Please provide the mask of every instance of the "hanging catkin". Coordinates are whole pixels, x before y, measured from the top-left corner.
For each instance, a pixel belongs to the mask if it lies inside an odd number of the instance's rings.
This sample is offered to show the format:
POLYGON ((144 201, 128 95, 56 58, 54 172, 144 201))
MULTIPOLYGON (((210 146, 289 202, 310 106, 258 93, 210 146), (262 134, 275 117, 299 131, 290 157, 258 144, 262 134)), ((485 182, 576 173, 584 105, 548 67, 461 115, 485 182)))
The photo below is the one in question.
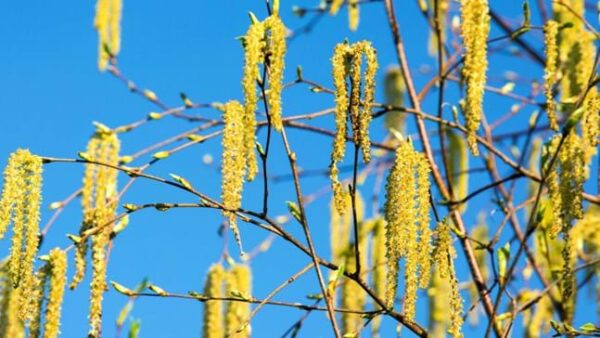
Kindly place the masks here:
POLYGON ((246 33, 244 40, 245 56, 244 75, 242 81, 242 85, 244 93, 246 141, 246 150, 248 158, 248 179, 253 180, 258 170, 256 162, 255 147, 256 111, 258 99, 256 91, 256 82, 259 76, 259 65, 265 63, 265 57, 268 56, 268 66, 267 79, 262 79, 262 81, 268 80, 269 87, 266 93, 266 97, 269 109, 269 118, 276 131, 281 131, 283 126, 281 100, 283 73, 285 66, 286 42, 285 38, 286 29, 278 14, 274 13, 262 22, 253 22, 246 33))
POLYGON ((479 153, 477 146, 476 135, 478 129, 483 115, 483 99, 486 80, 486 74, 488 65, 487 58, 487 42, 490 26, 490 20, 488 4, 488 0, 463 0, 461 3, 461 33, 463 40, 465 51, 463 73, 467 88, 465 111, 465 122, 468 133, 467 141, 473 153, 476 157, 479 153))
MULTIPOLYGON (((204 304, 203 329, 203 338, 222 338, 225 334, 224 324, 223 301, 219 300, 207 300, 204 304)), ((209 269, 204 288, 204 295, 207 297, 219 298, 224 296, 223 291, 226 273, 221 264, 213 264, 209 269)))
MULTIPOLYGON (((115 213, 117 204, 117 181, 118 171, 110 166, 118 165, 119 159, 120 142, 116 133, 107 128, 98 128, 88 143, 88 147, 84 156, 91 161, 99 162, 107 165, 92 164, 88 162, 85 169, 82 192, 83 222, 80 232, 81 237, 87 238, 86 234, 91 233, 92 263, 92 275, 90 287, 89 323, 90 327, 88 335, 92 337, 99 337, 101 333, 102 304, 103 294, 106 290, 106 252, 114 222, 115 213)), ((87 249, 87 241, 84 239, 77 242, 76 261, 75 259, 76 273, 69 287, 74 289, 83 277, 85 270, 85 257, 87 249)))
POLYGON ((439 273, 440 278, 446 281, 450 287, 448 303, 450 314, 450 323, 448 331, 453 337, 462 337, 463 311, 462 298, 459 291, 459 287, 454 265, 454 261, 456 254, 452 242, 451 232, 448 219, 439 222, 437 229, 438 240, 434 255, 434 260, 437 264, 436 272, 439 273))
POLYGON ((342 195, 344 188, 339 180, 337 164, 343 160, 345 152, 345 146, 347 134, 347 120, 349 119, 352 127, 353 141, 357 147, 361 149, 364 161, 368 163, 370 159, 370 148, 369 127, 371 119, 371 109, 374 100, 375 76, 378 66, 375 50, 367 40, 350 45, 343 43, 336 45, 332 59, 332 73, 335 90, 335 118, 336 134, 334 138, 330 169, 330 177, 337 209, 342 214, 346 208, 342 195), (366 61, 366 67, 363 81, 361 81, 361 69, 363 55, 366 61), (361 91, 364 95, 361 101, 361 91), (347 81, 351 87, 349 91, 347 81))
POLYGON ((397 150, 394 164, 388 177, 386 188, 385 217, 387 223, 386 232, 386 254, 388 271, 386 281, 386 300, 389 307, 393 306, 396 294, 398 271, 398 262, 403 256, 406 260, 405 267, 405 287, 404 312, 408 320, 414 320, 416 301, 416 293, 419 286, 426 287, 429 282, 430 269, 431 237, 429 226, 429 168, 425 156, 414 150, 410 142, 401 142, 397 150))
POLYGON ((17 291, 12 287, 12 283, 8 274, 6 262, 2 262, 0 269, 0 337, 21 338, 25 338, 25 328, 23 320, 19 317, 19 296, 17 291))
POLYGON ((4 233, 11 222, 13 226, 12 246, 8 263, 8 273, 18 299, 18 307, 21 320, 26 321, 31 318, 34 302, 32 298, 36 284, 34 268, 35 257, 38 250, 42 176, 42 158, 31 154, 28 150, 19 149, 10 156, 4 172, 4 180, 2 196, 0 203, 0 233, 4 233))
POLYGON ((244 127, 244 108, 238 101, 230 101, 223 106, 223 115, 224 125, 222 143, 223 150, 222 155, 222 190, 221 195, 225 209, 222 214, 228 219, 229 225, 234 235, 241 252, 243 252, 241 239, 237 225, 237 218, 234 212, 241 207, 241 202, 244 178, 247 169, 244 152, 244 127))
POLYGON ((556 104, 553 95, 553 88, 557 78, 558 64, 558 47, 557 43, 558 31, 558 23, 553 20, 549 20, 544 27, 545 41, 546 57, 546 61, 544 79, 544 87, 546 99, 546 109, 551 128, 555 130, 559 130, 556 108, 556 104))
MULTIPOLYGON (((250 306, 249 302, 239 301, 229 301, 226 308, 225 321, 226 327, 225 329, 228 336, 235 334, 235 337, 247 338, 250 337, 251 329, 249 324, 250 306)), ((227 275, 226 284, 226 296, 244 299, 250 299, 251 295, 252 277, 251 271, 249 265, 235 264, 231 268, 227 275)))
POLYGON ((120 25, 122 8, 122 0, 98 0, 96 4, 96 13, 94 21, 94 26, 98 34, 99 42, 98 53, 99 51, 98 66, 101 71, 105 70, 111 57, 119 54, 121 41, 120 25))

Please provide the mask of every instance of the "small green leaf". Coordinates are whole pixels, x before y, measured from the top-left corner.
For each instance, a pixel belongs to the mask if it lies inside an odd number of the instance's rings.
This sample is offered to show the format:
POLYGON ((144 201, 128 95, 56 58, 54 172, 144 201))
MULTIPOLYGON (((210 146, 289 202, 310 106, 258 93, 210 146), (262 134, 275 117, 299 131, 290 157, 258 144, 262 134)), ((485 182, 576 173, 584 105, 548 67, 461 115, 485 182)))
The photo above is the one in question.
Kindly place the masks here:
POLYGON ((49 209, 51 210, 55 210, 63 207, 63 203, 61 202, 53 202, 49 205, 49 209))
POLYGON ((65 235, 72 241, 75 243, 73 244, 80 244, 82 239, 81 238, 81 237, 76 235, 70 234, 65 235))
POLYGON ((114 236, 115 236, 121 232, 126 228, 129 223, 129 215, 125 215, 125 216, 121 218, 119 222, 113 227, 111 235, 114 236))
POLYGON ((174 180, 189 190, 193 190, 193 188, 191 184, 186 179, 182 177, 171 173, 172 174, 169 174, 174 180))
POLYGON ((116 291, 124 295, 129 296, 133 296, 135 293, 131 290, 120 284, 114 281, 110 281, 111 284, 116 291))
POLYGON ((139 209, 140 207, 136 205, 127 203, 123 205, 123 208, 130 212, 133 212, 139 209))
POLYGON ((180 95, 181 98, 186 108, 189 108, 193 106, 193 102, 189 99, 185 93, 181 92, 180 95))
POLYGON ((510 242, 507 242, 505 245, 498 250, 498 259, 499 281, 500 285, 504 285, 506 281, 506 273, 508 262, 510 258, 510 242))
POLYGON ((166 211, 173 207, 172 206, 171 204, 163 203, 159 203, 155 204, 154 208, 159 211, 166 211))
POLYGON ((170 156, 170 152, 166 151, 161 151, 153 154, 153 158, 158 159, 162 159, 166 158, 170 156))
POLYGON ((148 284, 148 289, 149 289, 155 293, 161 296, 165 296, 169 294, 163 289, 155 285, 151 284, 149 286, 148 284))
POLYGON ((161 114, 157 112, 150 112, 148 115, 148 119, 153 120, 157 120, 162 118, 162 114, 161 114))
POLYGON ((302 80, 303 78, 303 71, 302 66, 298 65, 296 69, 297 80, 302 80))
POLYGON ((523 3, 523 22, 522 26, 526 27, 530 26, 531 18, 531 14, 529 5, 528 0, 525 0, 523 3))
POLYGON ((88 153, 84 152, 78 152, 78 156, 82 159, 86 161, 92 161, 92 159, 90 155, 88 153))
POLYGON ((127 318, 133 307, 133 303, 129 301, 123 306, 123 307, 119 313, 119 315, 116 321, 116 325, 119 327, 123 326, 124 323, 127 318))
POLYGON ((134 158, 131 156, 121 156, 119 159, 119 164, 127 164, 133 161, 134 158))
POLYGON ((585 324, 581 326, 580 326, 579 330, 584 331, 587 333, 596 333, 600 332, 600 328, 599 328, 592 323, 589 322, 585 324))
POLYGON ((302 223, 302 216, 300 210, 298 206, 295 202, 290 201, 286 201, 286 203, 288 210, 293 217, 299 222, 302 223))
POLYGON ((133 320, 131 324, 128 335, 128 338, 137 338, 139 334, 139 332, 141 328, 141 321, 139 320, 133 320))
POLYGON ((251 24, 255 24, 260 23, 260 21, 253 12, 248 12, 249 17, 251 22, 251 24))
POLYGON ((203 136, 195 134, 192 134, 187 136, 187 139, 193 142, 195 142, 199 143, 204 141, 206 139, 203 136))
POLYGON ((152 91, 147 89, 143 91, 143 95, 149 100, 153 102, 156 102, 158 99, 157 95, 152 91))

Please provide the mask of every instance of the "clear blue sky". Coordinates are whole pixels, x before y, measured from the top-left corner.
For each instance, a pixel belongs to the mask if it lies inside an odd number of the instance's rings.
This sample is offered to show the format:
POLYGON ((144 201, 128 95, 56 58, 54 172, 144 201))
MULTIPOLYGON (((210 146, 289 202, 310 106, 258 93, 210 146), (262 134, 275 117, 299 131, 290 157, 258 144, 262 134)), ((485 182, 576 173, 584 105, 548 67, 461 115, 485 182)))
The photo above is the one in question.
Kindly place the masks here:
MULTIPOLYGON (((3 69, 0 79, 0 106, 3 112, 0 127, 0 166, 4 166, 9 153, 20 147, 30 148, 36 154, 59 157, 73 157, 84 148, 93 130, 92 120, 114 127, 142 118, 158 108, 131 93, 109 73, 100 73, 97 68, 97 36, 93 28, 94 4, 90 1, 53 2, 49 1, 12 2, 4 0, 0 5, 0 59, 3 69)), ((122 26, 122 50, 118 59, 119 68, 140 87, 152 89, 170 107, 182 105, 178 94, 183 91, 194 101, 206 103, 242 98, 240 83, 243 58, 241 45, 235 38, 243 35, 249 23, 247 13, 251 9, 260 18, 267 16, 263 1, 125 1, 122 26)), ((115 240, 107 278, 132 287, 145 277, 168 291, 183 293, 192 290, 201 291, 207 266, 219 258, 222 242, 216 233, 222 218, 218 212, 194 209, 165 212, 145 211, 132 215, 130 227, 115 240)), ((351 41, 368 39, 374 42, 382 70, 396 61, 382 3, 361 6, 361 26, 355 34, 348 30, 345 9, 336 17, 325 16, 311 34, 299 37, 288 45, 286 81, 294 80, 296 65, 302 65, 305 77, 331 87, 329 59, 335 44, 347 38, 351 41)), ((142 320, 141 337, 197 337, 201 330, 202 304, 189 300, 143 298, 136 302, 132 316, 142 320)), ((218 198, 220 191, 219 166, 220 140, 216 139, 180 153, 153 167, 150 173, 165 177, 171 172, 188 178, 199 190, 218 198), (213 154, 216 162, 210 167, 201 162, 205 154, 213 154)), ((309 262, 307 257, 290 249, 287 243, 277 239, 270 251, 251 261, 255 276, 254 296, 263 297, 276 286, 309 262)), ((435 66, 435 60, 427 55, 426 23, 413 1, 398 1, 397 12, 418 88, 430 78, 425 68, 435 66)), ((51 215, 47 208, 50 203, 64 198, 79 187, 83 167, 76 164, 54 164, 47 167, 45 172, 43 224, 51 215)), ((159 123, 152 123, 122 137, 123 154, 130 154, 144 147, 191 128, 193 124, 166 118, 159 123)), ((62 324, 62 337, 81 337, 87 332, 88 292, 87 279, 77 290, 66 292, 62 324)), ((324 168, 329 164, 330 138, 290 130, 290 141, 303 168, 324 168)), ((524 81, 517 82, 516 93, 529 94, 528 80, 541 77, 542 68, 504 53, 491 58, 490 84, 502 87, 505 71, 517 72, 524 81)), ((255 317, 252 326, 255 337, 278 337, 304 313, 299 310, 267 307, 255 317)), ((169 202, 196 202, 192 196, 152 182, 139 180, 123 198, 122 203, 169 202)), ((311 112, 331 107, 333 102, 330 96, 310 93, 306 87, 299 86, 284 92, 284 115, 291 115, 311 112)), ((53 227, 41 249, 43 254, 55 246, 65 247, 70 244, 64 234, 78 232, 81 216, 79 203, 72 203, 53 227)), ((329 257, 328 210, 329 196, 328 192, 307 210, 319 255, 329 257)), ((492 195, 484 193, 477 203, 471 203, 465 219, 470 228, 480 210, 494 230, 503 217, 491 201, 492 195)), ((319 292, 314 273, 310 272, 282 292, 278 299, 310 303, 304 295, 319 292)), ((115 318, 127 299, 111 290, 105 294, 103 328, 105 337, 114 336, 115 318)), ((271 214, 276 215, 287 213, 283 201, 295 199, 291 181, 272 185, 271 214)), ((324 313, 313 313, 306 322, 300 337, 330 337, 330 331, 324 313)), ((486 103, 487 119, 491 121, 508 112, 513 102, 489 93, 486 103)), ((282 1, 282 16, 289 29, 296 29, 309 21, 291 16, 291 5, 316 7, 316 1, 282 1)), ((270 174, 289 174, 280 138, 275 135, 270 174)), ((521 13, 521 1, 491 1, 491 6, 518 25, 521 13)), ((251 248, 268 235, 263 231, 243 223, 241 229, 246 248, 251 248)), ((260 207, 261 180, 248 184, 243 205, 256 209, 260 207)), ((524 127, 535 107, 528 106, 498 132, 524 127)), ((327 180, 322 177, 303 180, 302 190, 309 195, 327 186, 327 180)), ((578 318, 578 324, 597 319, 589 305, 578 318)), ((373 139, 381 140, 384 134, 379 120, 372 127, 373 139)), ((418 321, 427 325, 425 302, 420 302, 418 321)), ((327 117, 310 123, 332 129, 332 119, 327 117)), ((215 118, 219 116, 214 110, 195 110, 194 114, 215 118)), ((532 32, 530 40, 541 51, 540 32, 532 32)), ((433 94, 425 101, 424 110, 433 109, 436 99, 433 94)), ((302 239, 298 224, 290 223, 286 228, 302 239)), ((478 187, 489 178, 474 176, 471 187, 478 187)), ((458 103, 455 87, 446 99, 453 104, 458 103)), ((393 336, 394 326, 388 319, 385 337, 393 336)), ((460 280, 469 278, 466 269, 460 266, 460 280)), ((481 335, 465 325, 466 336, 481 335)), ((9 252, 6 238, 0 245, 1 252, 9 252)), ((367 195, 372 186, 372 179, 363 186, 367 195)), ((539 24, 540 18, 534 8, 533 22, 539 24)), ((482 166, 481 159, 471 160, 472 166, 482 166)), ((500 31, 493 28, 491 37, 500 36, 500 31)), ((120 176, 121 186, 128 177, 120 176)), ((521 336, 519 328, 513 336, 521 336)), ((136 164, 146 163, 147 157, 136 164)))

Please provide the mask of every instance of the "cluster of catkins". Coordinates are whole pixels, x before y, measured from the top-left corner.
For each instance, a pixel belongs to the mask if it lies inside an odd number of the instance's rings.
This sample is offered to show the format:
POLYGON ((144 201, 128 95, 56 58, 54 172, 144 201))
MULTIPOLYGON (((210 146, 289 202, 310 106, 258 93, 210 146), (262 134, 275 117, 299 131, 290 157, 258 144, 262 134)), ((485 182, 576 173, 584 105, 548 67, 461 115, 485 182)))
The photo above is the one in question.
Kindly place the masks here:
POLYGON ((252 278, 250 266, 242 264, 234 264, 228 271, 219 263, 213 265, 209 268, 204 289, 204 296, 208 298, 205 302, 203 325, 203 338, 242 337, 250 337, 251 330, 250 325, 250 309, 252 278), (225 302, 224 299, 230 299, 225 302))
MULTIPOLYGON (((332 198, 331 207, 331 243, 332 263, 345 266, 345 270, 351 273, 356 272, 356 263, 355 240, 360 251, 361 269, 361 278, 367 281, 367 274, 370 273, 374 292, 389 310, 394 307, 398 285, 399 264, 401 259, 405 260, 403 312, 408 320, 415 320, 417 289, 422 288, 438 291, 429 295, 433 305, 450 301, 450 306, 437 311, 435 323, 445 328, 455 337, 461 336, 462 316, 462 301, 453 264, 455 253, 453 248, 450 228, 446 220, 439 223, 435 232, 430 229, 429 187, 429 166, 423 154, 414 150, 411 143, 407 141, 401 141, 396 154, 396 158, 388 178, 385 211, 384 218, 377 216, 369 220, 364 220, 364 203, 358 192, 355 196, 354 210, 357 215, 354 219, 350 193, 344 192, 342 196, 347 209, 340 213, 336 204, 336 197, 332 198), (353 221, 358 222, 358 239, 352 240, 351 232, 353 221), (448 291, 440 292, 442 285, 448 285, 448 291)), ((341 285, 339 303, 341 308, 357 311, 364 310, 367 302, 367 294, 353 279, 341 278, 334 272, 330 277, 330 288, 335 292, 337 285, 341 285)), ((342 317, 342 329, 346 336, 358 336, 363 328, 363 318, 357 314, 343 312, 342 317)), ((374 317, 371 329, 374 336, 379 336, 381 317, 374 317)), ((381 309, 380 305, 375 302, 375 307, 381 309)))
POLYGON ((343 160, 345 154, 348 120, 350 121, 352 132, 352 138, 355 145, 361 149, 364 161, 368 163, 371 157, 370 148, 369 127, 371 120, 371 109, 374 101, 375 89, 375 76, 378 66, 376 52, 369 41, 362 41, 351 45, 346 43, 339 44, 335 47, 332 59, 332 72, 335 89, 335 121, 336 131, 331 158, 330 173, 337 211, 343 213, 347 206, 344 197, 345 188, 339 180, 337 164, 343 160), (363 81, 361 72, 363 55, 366 60, 366 67, 363 81))
POLYGON ((12 224, 13 233, 11 250, 9 258, 0 264, 0 290, 1 294, 0 305, 0 337, 25 337, 25 328, 29 328, 29 337, 57 337, 59 332, 61 308, 66 280, 66 253, 58 248, 51 250, 49 255, 39 258, 47 262, 36 273, 35 262, 39 244, 40 232, 39 226, 42 182, 42 159, 26 150, 19 149, 11 155, 5 169, 2 196, 0 200, 0 239, 4 236, 8 226, 12 224), (42 313, 44 300, 47 298, 46 311, 42 313))
POLYGON ((242 252, 242 245, 236 219, 236 210, 241 207, 241 200, 244 178, 251 181, 255 178, 258 172, 258 167, 255 150, 256 146, 256 112, 258 99, 256 87, 256 81, 262 81, 263 89, 268 81, 269 88, 265 92, 268 107, 267 111, 269 120, 276 131, 281 131, 283 127, 281 98, 283 75, 285 65, 284 58, 286 50, 286 43, 285 38, 286 30, 274 7, 273 14, 260 23, 253 15, 253 21, 243 39, 245 54, 245 63, 243 72, 242 87, 244 95, 244 105, 233 100, 222 105, 224 125, 222 144, 223 148, 222 159, 222 197, 224 208, 224 216, 228 218, 229 225, 242 252), (263 80, 260 74, 260 64, 264 65, 267 77, 263 80))
POLYGON ((575 239, 572 234, 573 224, 584 216, 582 201, 583 185, 589 176, 589 168, 591 161, 597 150, 600 124, 600 95, 595 85, 592 84, 596 52, 594 34, 588 30, 581 18, 585 17, 585 2, 580 0, 570 0, 563 3, 553 3, 554 20, 549 20, 544 26, 546 53, 544 84, 546 100, 546 108, 551 128, 558 132, 546 143, 542 156, 542 174, 546 175, 549 202, 548 209, 552 210, 552 225, 548 230, 550 237, 554 238, 558 233, 562 234, 564 244, 561 251, 563 262, 561 289, 567 320, 572 317, 575 289, 575 279, 573 267, 576 261, 574 254, 575 239))

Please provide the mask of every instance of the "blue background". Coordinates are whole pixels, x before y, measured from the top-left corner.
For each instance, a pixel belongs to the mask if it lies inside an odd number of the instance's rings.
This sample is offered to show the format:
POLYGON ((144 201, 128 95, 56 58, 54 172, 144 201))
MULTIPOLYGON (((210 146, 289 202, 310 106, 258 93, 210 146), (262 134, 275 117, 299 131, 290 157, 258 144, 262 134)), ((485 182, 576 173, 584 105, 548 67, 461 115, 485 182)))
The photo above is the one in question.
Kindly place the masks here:
MULTIPOLYGON (((57 157, 76 157, 77 152, 84 150, 95 120, 114 127, 142 118, 158 108, 145 100, 128 92, 126 87, 109 74, 97 70, 97 35, 93 28, 94 4, 89 1, 52 2, 48 1, 11 2, 3 0, 0 4, 0 62, 3 66, 0 78, 0 166, 4 166, 9 153, 20 147, 29 148, 36 154, 57 157)), ((125 1, 122 25, 122 49, 118 59, 119 68, 141 88, 150 88, 170 107, 180 106, 179 93, 183 91, 195 102, 210 103, 242 98, 240 82, 243 62, 242 47, 235 38, 244 34, 249 22, 247 13, 250 9, 262 19, 267 15, 263 1, 148 1, 125 1)), ((108 278, 132 288, 146 276, 155 284, 171 292, 201 291, 206 270, 221 255, 222 241, 217 232, 223 217, 212 210, 190 209, 163 212, 147 210, 132 215, 130 225, 115 241, 108 270, 108 278)), ((362 5, 358 32, 349 32, 345 8, 335 18, 326 14, 311 34, 296 37, 288 46, 286 81, 294 80, 296 65, 302 65, 305 77, 331 87, 330 59, 334 45, 347 38, 351 41, 369 38, 377 49, 381 69, 377 77, 380 84, 385 67, 397 63, 382 2, 362 5)), ((192 300, 139 298, 131 315, 142 320, 141 337, 197 337, 201 332, 202 304, 192 300)), ((150 168, 149 173, 167 177, 168 173, 176 173, 188 179, 199 190, 219 199, 220 191, 219 165, 220 142, 218 138, 179 153, 150 168), (203 164, 202 157, 209 153, 216 159, 212 165, 203 164)), ((397 1, 397 13, 417 87, 421 88, 434 75, 436 60, 427 54, 428 35, 426 22, 418 10, 415 1, 397 1)), ((291 249, 289 244, 277 239, 269 251, 253 259, 254 295, 261 298, 309 262, 309 258, 291 249)), ((505 74, 509 70, 519 75, 515 92, 528 95, 531 79, 541 79, 543 68, 522 57, 501 51, 490 58, 489 84, 499 87, 506 83, 505 74)), ((52 164, 45 168, 43 224, 53 213, 46 208, 51 202, 61 200, 79 187, 83 168, 78 164, 52 164)), ((128 154, 193 127, 191 123, 171 118, 142 126, 133 133, 122 135, 122 154, 128 154)), ((289 129, 291 145, 297 153, 300 166, 307 169, 326 168, 329 163, 330 138, 289 129)), ((61 330, 63 337, 81 337, 87 332, 88 292, 87 279, 76 290, 66 292, 61 330)), ((300 310, 266 306, 252 321, 254 337, 278 337, 304 313, 300 310)), ((196 202, 193 196, 159 184, 139 179, 123 198, 122 203, 169 202, 196 202)), ((311 93, 305 85, 298 85, 284 92, 284 116, 295 115, 332 107, 333 101, 330 95, 311 93)), ((330 195, 327 190, 307 211, 318 253, 324 257, 329 257, 328 208, 330 195)), ((70 243, 64 234, 78 232, 81 216, 77 200, 68 207, 45 240, 41 254, 56 246, 67 247, 70 243)), ((470 204, 465 220, 469 229, 476 221, 476 217, 481 211, 494 231, 503 218, 491 200, 492 194, 486 193, 470 204)), ((276 299, 310 303, 305 295, 320 292, 312 270, 283 291, 276 299)), ((127 298, 111 290, 105 294, 103 328, 105 337, 114 336, 115 319, 127 298)), ((284 200, 295 200, 292 182, 288 180, 271 184, 270 215, 287 214, 284 200)), ((300 337, 329 337, 331 333, 324 313, 313 313, 306 322, 300 337)), ((275 134, 269 166, 271 175, 290 173, 279 135, 275 134)), ((318 1, 282 1, 282 16, 289 29, 295 29, 310 21, 310 16, 300 19, 291 14, 291 5, 315 7, 318 1)), ((491 94, 486 95, 487 121, 493 121, 510 110, 513 101, 491 94)), ((517 27, 521 19, 521 1, 491 1, 491 6, 517 27)), ((247 208, 258 210, 261 205, 262 181, 258 180, 246 185, 243 204, 247 208)), ((537 107, 527 106, 508 122, 495 132, 525 128, 530 115, 537 107)), ((240 224, 247 251, 267 237, 265 232, 247 224, 240 224)), ((302 188, 305 195, 321 191, 329 185, 325 176, 303 179, 302 188)), ((597 320, 592 302, 579 308, 576 324, 597 320)), ((380 119, 375 121, 371 130, 374 139, 382 140, 385 135, 380 119)), ((541 31, 531 31, 526 38, 541 52, 541 31)), ((425 100, 423 110, 433 113, 437 99, 434 90, 425 100)), ((524 283, 518 275, 511 292, 523 286, 538 287, 535 277, 524 283)), ((490 179, 485 175, 471 175, 471 188, 479 187, 490 179)), ((445 101, 456 105, 459 91, 452 83, 445 101)), ((310 123, 332 129, 334 120, 328 115, 310 123)), ((426 301, 420 301, 418 322, 427 325, 426 301)), ((190 112, 209 118, 219 118, 217 110, 203 109, 190 112)), ((299 238, 304 238, 298 223, 289 223, 285 228, 299 238)), ((459 279, 465 282, 470 277, 464 263, 459 263, 459 279)), ((385 319, 384 337, 393 336, 395 324, 385 319)), ((522 181, 516 194, 517 202, 524 198, 526 184, 522 181)), ((364 197, 370 194, 374 179, 369 179, 362 188, 364 197)), ((480 336, 482 332, 465 325, 466 336, 480 336)), ((482 159, 471 159, 471 167, 482 167, 482 159)), ((533 23, 539 25, 541 21, 533 5, 533 23)), ((597 193, 594 183, 585 186, 590 193, 597 193)), ((9 252, 6 238, 0 245, 3 252, 9 252)), ((518 320, 514 336, 520 336, 522 329, 518 320)), ((505 142, 501 148, 508 153, 512 144, 505 142)), ((504 35, 494 27, 490 37, 504 35)), ((506 230, 500 245, 512 237, 506 230)), ((237 247, 230 245, 230 252, 237 258, 237 247)), ((142 164, 150 160, 147 156, 132 164, 142 164)), ((408 132, 414 132, 414 123, 411 117, 408 132)), ((453 3, 451 14, 456 14, 457 4, 453 3)), ((501 165, 503 175, 512 173, 501 165)), ((589 291, 582 291, 582 297, 590 297, 589 291)), ((128 177, 120 176, 121 187, 128 177)), ((429 127, 432 132, 438 128, 432 123, 429 127)), ((264 131, 258 138, 264 144, 264 131)), ((380 89, 376 98, 383 100, 380 89)))

